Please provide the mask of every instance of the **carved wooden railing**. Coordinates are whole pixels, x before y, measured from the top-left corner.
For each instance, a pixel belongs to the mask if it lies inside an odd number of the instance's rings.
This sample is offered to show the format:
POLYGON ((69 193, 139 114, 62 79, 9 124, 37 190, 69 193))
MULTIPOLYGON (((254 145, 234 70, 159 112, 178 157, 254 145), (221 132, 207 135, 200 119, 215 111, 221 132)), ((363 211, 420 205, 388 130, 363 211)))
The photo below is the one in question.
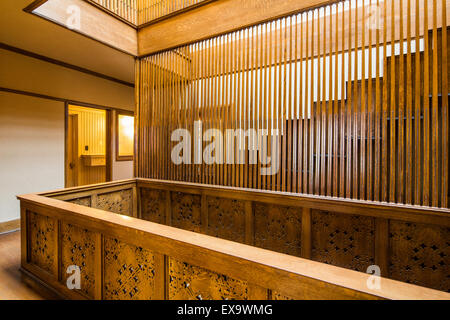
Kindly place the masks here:
MULTIPOLYGON (((325 243, 329 226, 333 226, 336 244, 344 238, 336 234, 354 233, 354 240, 349 240, 349 248, 342 248, 343 261, 338 253, 330 253, 331 262, 349 261, 344 249, 354 253, 361 252, 361 244, 367 240, 366 246, 373 246, 362 234, 368 231, 365 219, 387 219, 391 214, 407 222, 400 230, 413 230, 422 223, 440 224, 439 228, 448 228, 447 213, 430 209, 404 208, 397 206, 382 206, 285 194, 178 183, 137 179, 44 193, 21 196, 22 268, 24 277, 28 282, 45 286, 62 297, 77 299, 292 299, 370 299, 375 298, 398 299, 450 299, 448 293, 382 278, 380 290, 368 289, 367 282, 369 275, 248 245, 268 247, 289 253, 308 253, 308 235, 312 240, 309 244, 313 259, 328 249, 316 246, 316 237, 324 235, 320 243, 325 243), (68 277, 67 268, 72 265, 79 266, 81 273, 81 290, 69 290, 66 285, 68 277), (135 218, 139 217, 209 234, 204 235, 135 218), (315 234, 316 214, 324 215, 319 221, 320 233, 315 234), (355 218, 340 213, 364 213, 364 218, 355 218), (332 205, 334 213, 321 213, 332 205), (217 238, 210 235, 236 240, 247 244, 217 238), (307 225, 313 225, 309 235, 307 225)), ((449 250, 445 247, 434 249, 430 242, 438 240, 429 234, 419 241, 432 250, 449 250)), ((439 241, 448 241, 448 233, 443 233, 439 241)), ((375 237, 383 232, 374 226, 375 237)), ((395 234, 393 239, 407 235, 395 234)))
POLYGON ((446 209, 378 203, 369 201, 347 200, 337 198, 232 188, 216 186, 142 179, 138 179, 138 196, 140 204, 139 217, 143 219, 230 240, 363 272, 372 264, 380 267, 382 276, 444 291, 450 292, 450 281, 448 277, 450 264, 450 210, 446 209))

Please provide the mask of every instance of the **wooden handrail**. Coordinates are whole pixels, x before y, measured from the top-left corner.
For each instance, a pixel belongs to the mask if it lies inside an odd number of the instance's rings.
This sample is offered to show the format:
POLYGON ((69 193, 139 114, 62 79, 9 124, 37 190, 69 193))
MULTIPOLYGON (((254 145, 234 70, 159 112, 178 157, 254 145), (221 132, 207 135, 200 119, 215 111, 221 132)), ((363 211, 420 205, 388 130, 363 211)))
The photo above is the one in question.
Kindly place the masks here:
MULTIPOLYGON (((93 208, 84 207, 52 198, 85 192, 91 188, 97 193, 111 192, 112 188, 130 187, 130 180, 117 183, 110 183, 47 193, 18 196, 21 201, 22 227, 22 267, 28 275, 44 282, 61 295, 70 298, 93 298, 98 299, 110 297, 106 292, 102 293, 104 274, 108 268, 104 258, 105 250, 100 244, 115 238, 117 248, 132 246, 152 251, 155 270, 154 289, 163 290, 166 279, 164 275, 164 261, 182 262, 197 272, 224 275, 235 285, 234 281, 246 284, 249 294, 246 298, 261 299, 268 299, 268 289, 282 296, 299 299, 450 299, 450 294, 388 279, 381 278, 381 290, 374 290, 367 287, 369 275, 333 266, 208 236, 154 223, 93 208), (60 260, 68 253, 63 250, 72 244, 57 230, 63 230, 67 225, 74 226, 93 235, 82 239, 85 243, 95 238, 96 243, 93 255, 97 258, 95 265, 85 266, 89 270, 95 270, 95 290, 86 292, 71 291, 66 288, 61 267, 65 262, 60 260), (40 259, 30 255, 38 245, 48 245, 46 253, 52 256, 52 263, 45 264, 40 259), (46 239, 55 239, 47 243, 43 240, 38 244, 34 242, 36 234, 35 225, 44 230, 46 239), (54 228, 44 228, 49 222, 54 228)), ((223 196, 234 190, 215 187, 197 186, 183 183, 179 184, 138 179, 135 183, 163 189, 169 187, 174 191, 179 190, 197 192, 216 194, 221 189, 223 196)), ((247 190, 235 190, 245 198, 256 195, 258 201, 264 198, 247 190)), ((163 299, 169 297, 169 292, 152 291, 155 299, 163 299)), ((71 237, 76 238, 78 233, 72 230, 71 237)), ((212 292, 216 289, 212 286, 207 288, 212 292)), ((126 257, 131 259, 127 250, 126 257)), ((91 247, 89 243, 83 245, 91 247)))
POLYGON ((423 222, 439 224, 440 225, 450 227, 450 209, 444 208, 437 208, 422 206, 408 205, 382 202, 359 200, 294 193, 231 187, 175 181, 140 178, 136 178, 139 187, 150 187, 155 189, 176 191, 241 200, 254 201, 280 205, 304 207, 312 209, 323 210, 330 210, 341 213, 366 215, 374 217, 385 218, 393 218, 413 222, 423 222))

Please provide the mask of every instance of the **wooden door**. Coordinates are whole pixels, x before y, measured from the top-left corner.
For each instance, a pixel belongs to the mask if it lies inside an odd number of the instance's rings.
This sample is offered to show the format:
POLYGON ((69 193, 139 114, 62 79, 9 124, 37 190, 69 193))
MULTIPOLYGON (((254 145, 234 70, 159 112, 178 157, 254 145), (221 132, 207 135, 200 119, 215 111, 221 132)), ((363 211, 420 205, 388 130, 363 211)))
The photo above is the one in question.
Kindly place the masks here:
POLYGON ((67 129, 67 148, 66 171, 66 187, 71 187, 78 186, 78 179, 79 161, 78 138, 78 115, 69 115, 67 119, 68 120, 67 129))

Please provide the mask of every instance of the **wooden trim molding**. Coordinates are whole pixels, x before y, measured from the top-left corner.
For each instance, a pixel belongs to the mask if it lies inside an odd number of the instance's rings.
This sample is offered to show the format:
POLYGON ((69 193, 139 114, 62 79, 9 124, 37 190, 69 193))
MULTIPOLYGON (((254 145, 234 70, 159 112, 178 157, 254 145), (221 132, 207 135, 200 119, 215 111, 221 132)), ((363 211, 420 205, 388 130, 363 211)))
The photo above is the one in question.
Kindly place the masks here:
POLYGON ((35 0, 22 10, 28 13, 30 13, 37 8, 42 5, 49 0, 35 0))
POLYGON ((15 219, 17 220, 13 220, 0 223, 0 234, 18 230, 20 229, 20 219, 15 219))
POLYGON ((115 140, 115 149, 116 161, 120 162, 121 161, 133 161, 134 159, 134 155, 130 156, 120 156, 119 153, 119 115, 135 116, 133 112, 131 111, 125 111, 121 110, 115 112, 113 121, 115 121, 115 130, 114 134, 115 140))
POLYGON ((0 42, 0 49, 9 51, 29 57, 43 61, 80 72, 93 76, 104 79, 124 85, 130 87, 134 88, 134 84, 114 77, 110 76, 94 71, 81 67, 55 59, 35 53, 0 42))
POLYGON ((77 105, 81 106, 107 110, 117 110, 121 111, 128 112, 128 110, 122 109, 117 107, 113 107, 94 104, 63 98, 46 95, 32 92, 28 91, 12 89, 10 88, 0 87, 0 92, 6 92, 20 95, 24 95, 33 97, 38 98, 50 100, 77 105))
POLYGON ((115 112, 115 109, 101 107, 101 106, 90 105, 73 103, 65 100, 64 112, 65 116, 64 122, 65 122, 64 128, 65 126, 65 144, 64 148, 65 160, 65 168, 64 172, 65 182, 65 186, 69 185, 68 184, 68 180, 67 173, 69 169, 68 166, 68 129, 69 105, 72 105, 97 109, 106 110, 106 126, 105 130, 106 144, 106 169, 105 182, 111 182, 113 175, 113 161, 112 138, 114 134, 113 129, 112 123, 115 112))

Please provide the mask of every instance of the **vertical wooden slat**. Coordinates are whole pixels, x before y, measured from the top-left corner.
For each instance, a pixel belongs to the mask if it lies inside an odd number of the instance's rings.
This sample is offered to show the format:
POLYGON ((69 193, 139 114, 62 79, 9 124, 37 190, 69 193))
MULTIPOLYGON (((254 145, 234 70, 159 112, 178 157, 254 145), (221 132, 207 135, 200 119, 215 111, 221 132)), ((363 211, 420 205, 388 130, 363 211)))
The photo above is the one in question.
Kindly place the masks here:
MULTIPOLYGON (((274 32, 273 30, 274 38, 274 80, 273 87, 274 85, 273 94, 272 117, 272 127, 275 131, 279 129, 278 122, 274 119, 279 119, 279 115, 277 116, 277 91, 278 86, 277 83, 277 69, 279 68, 278 61, 278 52, 277 47, 278 43, 277 32, 278 19, 274 23, 274 32)), ((274 192, 279 184, 278 179, 279 181, 279 172, 272 175, 272 190, 274 192)), ((274 159, 271 160, 275 166, 278 162, 278 152, 274 159)), ((279 131, 275 138, 278 142, 279 131)), ((279 149, 279 145, 277 141, 277 146, 279 149)), ((275 145, 271 147, 275 148, 275 145)))
MULTIPOLYGON (((255 32, 255 27, 251 27, 250 45, 248 49, 249 51, 250 59, 246 69, 248 69, 249 81, 248 86, 249 96, 247 97, 248 105, 247 110, 248 120, 246 121, 247 125, 247 130, 252 130, 254 123, 254 117, 256 102, 256 98, 254 90, 254 85, 256 81, 255 76, 255 71, 254 67, 255 59, 256 47, 255 43, 256 39, 255 32)), ((253 150, 250 149, 251 140, 252 138, 250 134, 246 138, 246 151, 247 155, 246 160, 247 182, 247 187, 252 188, 254 187, 255 178, 254 173, 254 167, 251 163, 253 155, 253 150)))
MULTIPOLYGON (((269 28, 270 23, 266 23, 264 26, 264 31, 265 35, 264 40, 264 62, 265 66, 264 71, 264 85, 263 94, 264 98, 262 123, 261 127, 266 136, 262 135, 261 134, 261 138, 265 140, 265 149, 260 151, 263 152, 261 159, 266 167, 269 165, 267 159, 268 150, 269 142, 269 136, 268 129, 269 131, 268 118, 270 98, 270 93, 268 93, 269 87, 268 83, 269 79, 268 73, 271 69, 271 62, 269 59, 269 53, 270 47, 268 34, 269 32, 269 28)), ((262 178, 262 189, 267 189, 269 183, 268 179, 270 175, 263 175, 262 178)))
POLYGON ((422 163, 421 158, 422 154, 421 150, 422 146, 421 129, 421 119, 422 115, 421 106, 421 87, 419 84, 421 80, 421 75, 420 56, 418 48, 420 41, 420 18, 421 20, 420 11, 419 0, 416 0, 416 17, 415 30, 416 34, 415 41, 416 45, 415 62, 414 100, 415 104, 414 121, 414 130, 415 134, 414 141, 415 148, 414 149, 415 168, 414 191, 414 204, 422 204, 421 199, 422 194, 420 189, 422 188, 421 180, 422 170, 422 163))
MULTIPOLYGON (((286 62, 285 65, 285 74, 284 78, 290 86, 285 85, 285 93, 288 88, 288 93, 287 110, 287 114, 286 118, 288 123, 287 134, 287 170, 286 191, 291 193, 292 189, 292 170, 293 160, 292 137, 293 133, 292 128, 294 119, 292 113, 292 76, 292 65, 293 35, 292 16, 288 19, 289 25, 289 60, 290 62, 289 67, 289 71, 286 70, 286 62)), ((287 25, 286 28, 287 31, 287 25)))
MULTIPOLYGON (((202 63, 201 64, 201 71, 200 69, 201 76, 199 79, 201 82, 201 112, 200 110, 201 116, 201 125, 202 131, 200 141, 202 141, 199 153, 201 153, 201 160, 203 157, 204 144, 203 141, 203 134, 206 128, 205 122, 206 123, 206 99, 206 65, 205 61, 206 53, 206 41, 202 41, 200 46, 201 58, 202 63)), ((205 163, 202 159, 201 164, 201 183, 206 183, 206 176, 205 163)))
MULTIPOLYGON (((194 62, 196 72, 195 91, 196 98, 195 99, 195 118, 199 123, 200 128, 196 128, 197 131, 201 128, 202 124, 201 124, 203 120, 201 114, 202 111, 201 106, 202 97, 201 96, 201 51, 201 43, 197 43, 195 47, 196 52, 195 53, 195 64, 194 62)), ((194 150, 195 172, 195 182, 201 183, 202 179, 202 166, 196 157, 201 157, 199 150, 200 146, 196 144, 196 141, 194 141, 194 150)), ((199 134, 194 132, 194 137, 196 140, 196 134, 199 134)))
POLYGON ((321 181, 320 177, 321 173, 320 166, 321 166, 322 148, 322 133, 321 131, 323 119, 322 117, 323 101, 321 98, 321 95, 323 91, 323 86, 324 82, 320 80, 323 75, 321 71, 322 69, 322 64, 324 64, 324 53, 321 52, 322 48, 321 41, 321 26, 320 21, 323 19, 320 19, 320 12, 317 8, 316 11, 318 16, 317 21, 317 53, 318 51, 317 60, 317 91, 316 98, 312 106, 314 109, 316 119, 315 124, 315 147, 314 154, 315 158, 314 179, 314 194, 321 195, 320 183, 321 181))
MULTIPOLYGON (((404 41, 400 41, 399 46, 400 46, 398 74, 399 74, 398 104, 398 141, 396 142, 398 146, 398 160, 397 166, 398 170, 397 179, 397 195, 395 201, 398 203, 404 203, 404 172, 405 154, 404 129, 405 107, 405 90, 404 88, 405 84, 404 80, 405 75, 404 52, 404 41)), ((403 0, 399 0, 399 5, 400 21, 399 25, 400 35, 400 39, 404 39, 404 32, 403 11, 404 7, 403 4, 403 0)))
MULTIPOLYGON (((218 64, 217 66, 218 60, 217 56, 218 43, 218 39, 217 37, 212 40, 211 44, 213 47, 212 60, 213 64, 212 69, 212 100, 211 104, 212 116, 212 129, 218 129, 218 116, 217 85, 218 85, 217 81, 218 69, 217 71, 218 64)), ((218 164, 217 163, 220 151, 221 150, 215 149, 215 156, 216 160, 213 165, 212 179, 211 183, 215 185, 219 184, 218 164)), ((217 137, 214 137, 214 140, 211 142, 215 141, 217 137)))
POLYGON ((290 141, 290 149, 292 150, 291 161, 291 184, 287 186, 292 188, 290 191, 294 193, 298 192, 297 183, 298 185, 298 95, 297 91, 298 75, 298 63, 297 59, 298 55, 298 15, 295 15, 290 18, 291 27, 290 34, 291 41, 290 42, 291 47, 290 52, 289 92, 290 96, 290 121, 292 133, 289 137, 290 141), (294 25, 295 29, 291 26, 294 25))
MULTIPOLYGON (((389 106, 389 134, 390 138, 389 143, 389 195, 388 199, 390 202, 394 202, 395 198, 397 183, 397 165, 396 161, 397 157, 396 144, 396 118, 397 114, 396 111, 397 107, 396 94, 396 76, 395 41, 395 33, 396 27, 395 23, 391 23, 391 41, 390 46, 391 50, 390 63, 390 69, 388 72, 390 73, 389 82, 390 87, 389 95, 390 99, 389 106)), ((391 16, 395 15, 395 1, 391 1, 391 16)))
MULTIPOLYGON (((163 149, 162 166, 162 171, 163 179, 167 179, 168 168, 168 164, 170 160, 169 147, 170 132, 167 129, 167 107, 170 102, 168 93, 167 84, 164 87, 164 97, 161 114, 163 141, 163 149)), ((165 69, 166 77, 169 78, 169 72, 171 74, 170 57, 170 51, 166 57, 165 65, 166 65, 165 69)), ((169 79, 165 81, 169 82, 169 79)))
POLYGON ((195 86, 197 82, 196 71, 196 59, 195 61, 196 53, 196 44, 190 44, 187 49, 189 60, 189 67, 188 65, 189 73, 189 96, 190 94, 189 105, 190 113, 189 128, 191 136, 191 143, 190 152, 191 156, 190 161, 190 182, 196 182, 196 168, 194 154, 195 154, 194 141, 194 135, 195 131, 194 124, 197 120, 196 111, 196 91, 195 86))
MULTIPOLYGON (((366 10, 365 1, 363 0, 362 9, 362 24, 361 28, 362 38, 361 40, 363 45, 362 47, 361 80, 361 89, 360 96, 361 100, 360 131, 360 143, 359 176, 359 192, 358 199, 366 200, 366 142, 367 144, 366 135, 366 123, 367 119, 366 96, 366 51, 365 47, 366 41, 366 10)), ((370 85, 370 82, 367 83, 370 85)))
POLYGON ((283 131, 285 126, 284 121, 283 102, 284 104, 283 95, 283 80, 282 76, 283 66, 283 20, 279 19, 278 21, 279 27, 279 52, 278 75, 278 96, 277 107, 278 105, 277 117, 278 139, 279 143, 277 161, 279 164, 278 168, 280 168, 279 172, 277 175, 277 191, 283 191, 282 182, 285 180, 282 178, 285 173, 285 168, 282 153, 285 149, 284 148, 283 139, 284 133, 283 131))
POLYGON ((359 162, 363 158, 359 154, 359 148, 358 144, 359 134, 360 114, 359 101, 357 101, 358 95, 358 73, 359 69, 358 52, 358 0, 356 0, 355 4, 354 37, 354 76, 352 83, 353 87, 353 91, 348 94, 353 95, 352 102, 352 111, 353 115, 352 120, 352 145, 352 171, 353 175, 352 184, 352 198, 358 198, 359 174, 359 162))
MULTIPOLYGON (((286 76, 287 70, 287 42, 283 40, 281 31, 280 33, 280 59, 284 62, 282 70, 280 64, 280 96, 281 118, 282 140, 282 149, 280 158, 281 160, 281 191, 286 191, 286 179, 287 173, 286 160, 287 151, 286 138, 288 134, 286 121, 287 119, 287 94, 286 90, 287 82, 286 76), (281 54, 282 51, 285 55, 281 54)), ((288 38, 287 37, 287 24, 284 18, 280 22, 280 31, 284 30, 284 39, 288 38)))
POLYGON ((239 73, 238 82, 238 92, 240 108, 239 127, 242 131, 240 135, 240 145, 243 152, 240 156, 239 175, 238 181, 240 187, 247 187, 248 175, 246 142, 246 138, 245 133, 247 129, 248 114, 249 78, 250 74, 239 71, 244 70, 249 63, 250 56, 249 52, 250 42, 250 28, 247 28, 239 38, 239 42, 241 45, 241 54, 238 72, 239 73))
MULTIPOLYGON (((175 58, 176 54, 173 50, 170 56, 170 67, 173 68, 173 72, 170 72, 167 89, 169 97, 169 102, 166 107, 168 108, 168 115, 169 119, 168 122, 169 136, 174 130, 178 129, 173 122, 175 110, 175 105, 174 100, 176 95, 175 88, 175 83, 177 80, 177 75, 175 67, 175 58)), ((174 180, 174 176, 173 174, 175 165, 171 160, 169 164, 169 170, 168 179, 174 180)), ((171 141, 169 143, 170 147, 173 145, 171 141)))
MULTIPOLYGON (((236 82, 237 74, 231 70, 235 70, 238 68, 235 68, 236 64, 237 53, 236 46, 236 33, 233 33, 230 38, 231 43, 232 43, 231 47, 230 65, 231 69, 230 72, 232 75, 231 77, 230 75, 231 89, 232 92, 230 94, 231 98, 231 102, 233 110, 233 129, 237 129, 237 119, 239 115, 237 111, 236 88, 236 82)), ((232 174, 232 186, 237 186, 238 182, 237 176, 238 176, 237 170, 236 159, 236 139, 237 138, 233 137, 233 144, 235 153, 233 157, 232 174)))
POLYGON ((442 68, 441 66, 442 74, 442 110, 441 114, 442 124, 442 129, 441 133, 442 137, 442 160, 441 177, 442 175, 441 184, 441 207, 448 208, 448 179, 449 163, 448 152, 449 144, 448 121, 449 117, 448 112, 448 55, 447 32, 447 4, 446 0, 442 0, 442 40, 442 44, 441 48, 442 52, 442 68))
POLYGON ((342 32, 341 37, 341 94, 340 119, 340 134, 339 132, 340 140, 340 157, 339 192, 339 196, 343 198, 345 195, 345 185, 346 181, 345 176, 345 155, 346 157, 345 148, 345 130, 346 126, 345 122, 346 118, 346 109, 345 86, 345 62, 345 54, 344 50, 345 46, 345 27, 346 23, 344 3, 342 3, 342 24, 341 28, 342 32))
MULTIPOLYGON (((412 154, 413 145, 412 134, 413 130, 412 123, 412 103, 413 99, 412 76, 412 68, 411 45, 411 0, 407 0, 407 50, 406 73, 406 143, 405 145, 406 149, 405 186, 405 204, 412 204, 412 193, 413 189, 412 178, 412 173, 413 167, 412 162, 413 152, 412 154)), ((416 55, 418 55, 417 51, 416 47, 416 55)))
POLYGON ((432 189, 431 198, 431 205, 434 207, 438 207, 439 203, 439 198, 438 194, 439 184, 438 170, 439 166, 439 151, 438 149, 439 137, 438 92, 438 43, 437 20, 437 0, 433 0, 433 33, 432 61, 433 65, 432 80, 432 100, 431 123, 432 127, 431 142, 431 191, 432 189))
POLYGON ((162 146, 161 139, 161 109, 163 98, 164 78, 163 67, 164 63, 165 53, 161 53, 158 57, 158 61, 157 70, 158 78, 157 103, 155 115, 155 131, 157 142, 156 147, 159 152, 153 152, 156 154, 154 155, 156 162, 156 171, 153 175, 158 179, 162 179, 161 172, 161 161, 160 159, 162 154, 161 150, 162 146))
POLYGON ((327 131, 326 141, 327 147, 327 158, 326 191, 325 195, 330 196, 332 195, 332 182, 333 162, 334 158, 333 156, 334 142, 333 144, 334 128, 333 124, 334 122, 334 107, 335 97, 333 94, 333 75, 332 56, 333 46, 332 48, 333 32, 333 27, 332 6, 329 6, 329 33, 328 42, 329 40, 328 57, 329 64, 328 71, 328 98, 326 103, 327 111, 327 125, 326 123, 327 131))
MULTIPOLYGON (((272 140, 274 123, 273 120, 274 120, 273 113, 273 108, 274 104, 272 98, 272 79, 273 81, 272 74, 273 74, 272 69, 272 64, 275 69, 275 63, 272 63, 272 59, 273 55, 272 56, 273 41, 274 29, 273 31, 274 24, 272 21, 270 24, 270 33, 269 56, 269 62, 270 66, 269 71, 269 87, 268 106, 271 106, 268 111, 268 152, 270 152, 273 147, 271 144, 272 140)), ((268 175, 268 185, 270 185, 271 190, 274 190, 274 179, 275 175, 268 175)), ((275 160, 272 156, 270 165, 273 166, 275 160)))
MULTIPOLYGON (((251 93, 252 91, 251 100, 251 106, 250 123, 249 128, 254 130, 256 128, 256 124, 258 111, 258 105, 260 101, 258 103, 257 86, 259 81, 258 78, 257 67, 259 39, 258 30, 256 26, 252 28, 252 36, 254 40, 252 43, 253 46, 252 49, 253 60, 251 65, 252 75, 252 82, 251 93)), ((249 140, 252 139, 252 150, 249 149, 249 154, 251 151, 253 161, 251 166, 249 162, 249 166, 252 170, 250 175, 252 179, 251 188, 257 188, 257 173, 256 171, 257 167, 255 164, 255 160, 257 156, 257 150, 255 150, 256 144, 255 140, 256 136, 247 137, 249 140)))
POLYGON ((388 195, 387 191, 388 185, 387 178, 388 180, 388 163, 387 159, 388 155, 387 142, 388 137, 387 133, 388 93, 388 87, 387 52, 387 4, 385 0, 384 5, 384 17, 383 40, 384 40, 383 47, 383 91, 382 116, 382 120, 381 151, 381 187, 380 185, 381 193, 381 201, 388 201, 388 195))
POLYGON ((322 87, 321 89, 322 99, 320 129, 320 188, 320 195, 326 195, 326 168, 325 164, 326 150, 326 141, 327 113, 326 84, 327 86, 326 80, 327 70, 326 66, 327 54, 326 49, 327 29, 327 16, 324 7, 323 12, 324 17, 323 20, 323 42, 322 75, 322 87))
POLYGON ((350 0, 349 5, 348 26, 349 24, 348 45, 348 67, 347 90, 347 107, 346 113, 347 119, 346 156, 346 197, 351 199, 352 175, 352 138, 352 92, 351 88, 352 78, 352 56, 351 52, 352 42, 352 5, 353 1, 350 0))
MULTIPOLYGON (((315 94, 314 86, 315 82, 314 81, 314 63, 312 59, 311 64, 311 77, 310 75, 311 83, 311 94, 309 110, 310 119, 309 120, 309 126, 310 132, 309 130, 310 137, 309 135, 310 140, 309 149, 309 169, 308 174, 309 186, 308 191, 311 195, 315 193, 314 184, 314 154, 315 138, 314 140, 315 135, 314 128, 315 130, 314 107, 314 92, 315 94)), ((314 57, 314 44, 315 30, 314 26, 315 16, 315 9, 312 13, 311 30, 311 56, 314 57)))
MULTIPOLYGON (((265 88, 265 68, 263 68, 264 63, 265 65, 264 54, 266 53, 264 49, 264 37, 263 24, 257 28, 259 30, 256 37, 260 37, 259 58, 259 63, 260 64, 256 63, 257 67, 259 66, 258 71, 259 86, 257 87, 259 98, 258 108, 257 127, 256 129, 257 133, 256 137, 258 146, 258 150, 256 154, 257 159, 256 160, 258 164, 256 173, 257 179, 257 184, 256 188, 262 189, 263 183, 261 173, 261 162, 262 158, 260 155, 262 148, 262 143, 261 139, 262 135, 259 134, 263 132, 262 131, 264 122, 264 110, 265 102, 263 89, 265 88)), ((266 26, 268 24, 264 24, 266 26)))
MULTIPOLYGON (((230 65, 231 61, 230 56, 231 51, 230 36, 231 35, 227 34, 224 39, 225 42, 224 51, 224 106, 226 107, 225 126, 226 129, 232 129, 233 109, 232 103, 230 98, 231 94, 230 88, 231 74, 230 65)), ((231 186, 231 164, 228 160, 230 155, 231 150, 229 150, 228 142, 225 137, 224 140, 226 148, 225 157, 225 166, 224 170, 225 180, 225 185, 231 186)))
POLYGON ((220 119, 220 128, 223 135, 222 141, 221 143, 222 149, 220 150, 222 159, 222 163, 220 173, 220 179, 221 185, 227 185, 226 174, 226 150, 225 137, 227 125, 226 124, 227 120, 228 106, 225 102, 225 78, 226 72, 225 68, 226 64, 225 56, 226 52, 226 47, 225 36, 222 36, 220 40, 220 56, 219 60, 221 61, 220 69, 221 68, 220 86, 219 90, 221 90, 221 99, 220 104, 221 108, 220 119))
POLYGON ((424 80, 423 123, 423 185, 423 202, 422 204, 426 206, 430 205, 430 114, 429 105, 430 81, 429 52, 428 19, 428 0, 424 0, 424 20, 424 80))
MULTIPOLYGON (((339 81, 338 74, 339 68, 338 70, 339 30, 339 10, 338 4, 334 4, 335 17, 335 21, 332 30, 335 30, 334 37, 335 46, 334 65, 334 89, 333 120, 333 143, 332 141, 333 148, 333 167, 332 174, 333 178, 332 189, 332 195, 337 198, 339 189, 338 190, 339 174, 338 167, 339 163, 338 159, 339 145, 339 114, 338 85, 339 81)), ((330 57, 330 65, 331 63, 331 55, 330 57)))
MULTIPOLYGON (((304 121, 305 118, 304 113, 304 105, 303 82, 303 31, 303 18, 304 14, 302 13, 300 16, 300 35, 298 35, 297 34, 298 25, 296 23, 296 42, 299 36, 300 36, 300 65, 299 86, 297 91, 299 96, 298 113, 298 119, 296 116, 296 120, 298 132, 297 156, 298 188, 298 193, 303 193, 303 174, 304 168, 303 163, 304 155, 303 151, 304 137, 303 133, 304 121)), ((297 102, 295 105, 297 111, 297 102)), ((297 69, 296 71, 295 71, 297 76, 297 69)), ((297 93, 295 96, 297 97, 297 93)), ((297 44, 296 47, 297 50, 297 44)), ((294 87, 297 88, 297 86, 294 87)))
MULTIPOLYGON (((373 150, 374 132, 373 128, 374 110, 372 103, 373 99, 373 57, 372 47, 373 35, 372 31, 375 26, 378 30, 378 25, 374 26, 371 20, 372 26, 370 23, 368 26, 368 39, 369 43, 368 54, 368 83, 367 114, 367 169, 366 200, 373 200, 372 193, 373 195, 373 150)), ((369 5, 369 9, 373 8, 372 5, 372 0, 370 0, 369 5)), ((377 20, 374 22, 378 24, 377 20)))
POLYGON ((305 53, 306 57, 305 76, 305 86, 304 113, 302 120, 304 130, 303 137, 303 193, 308 193, 309 181, 309 166, 308 168, 309 150, 308 144, 309 142, 308 129, 310 125, 310 111, 308 107, 309 105, 309 81, 310 77, 309 62, 309 36, 310 38, 309 29, 309 18, 310 14, 308 11, 305 15, 306 30, 305 37, 305 53))

